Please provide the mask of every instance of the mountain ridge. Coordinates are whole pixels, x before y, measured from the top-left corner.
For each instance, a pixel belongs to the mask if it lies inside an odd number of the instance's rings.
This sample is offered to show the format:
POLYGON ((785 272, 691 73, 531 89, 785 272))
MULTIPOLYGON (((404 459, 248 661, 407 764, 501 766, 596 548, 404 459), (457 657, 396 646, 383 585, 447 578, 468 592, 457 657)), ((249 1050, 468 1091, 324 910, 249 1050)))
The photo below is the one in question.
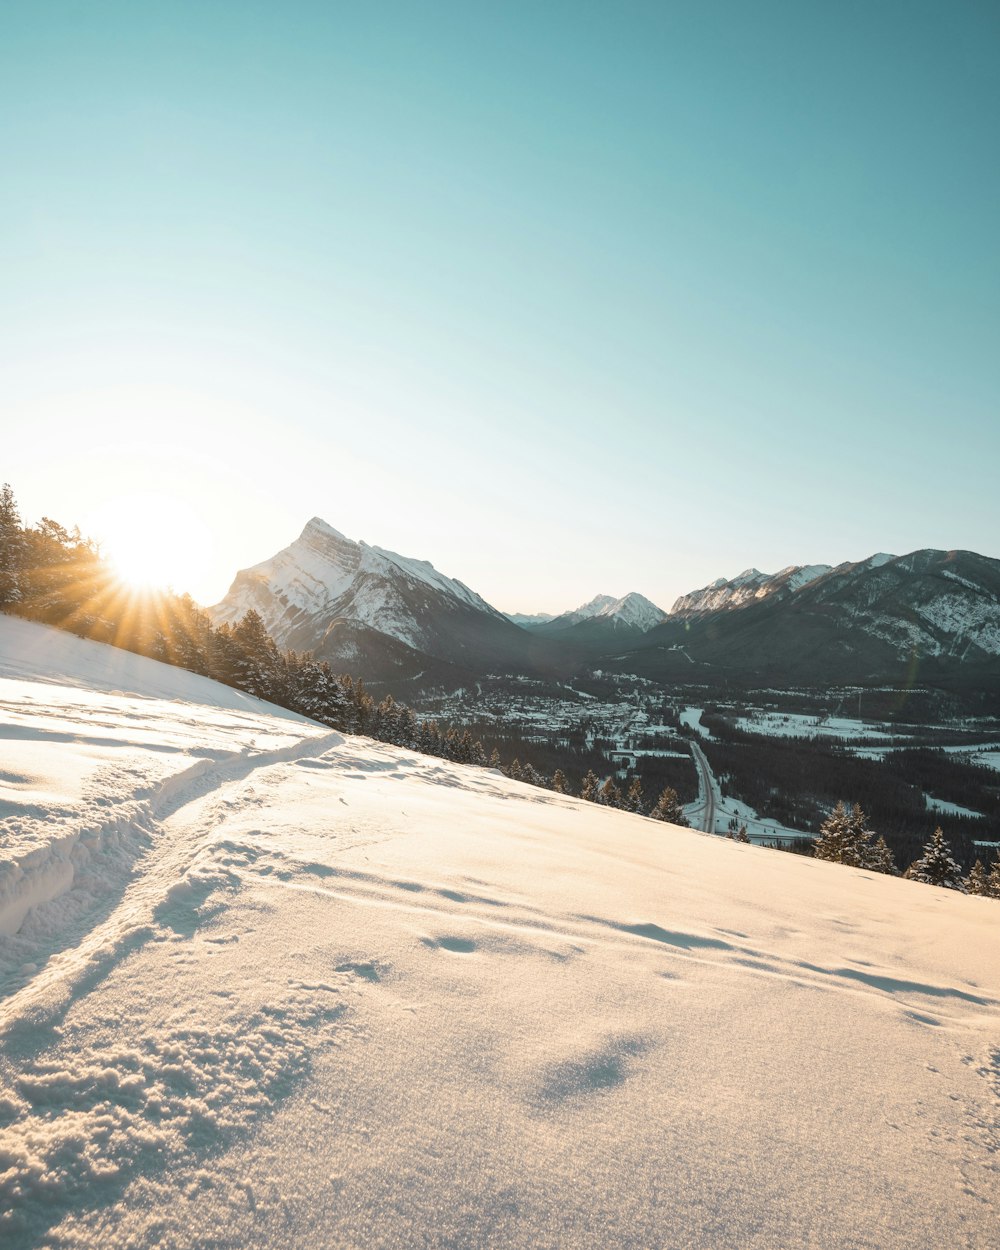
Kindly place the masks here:
POLYGON ((410 682, 457 684, 491 673, 565 674, 599 662, 660 681, 691 680, 693 663, 709 678, 821 684, 844 681, 905 683, 917 662, 925 675, 967 684, 1000 669, 1000 561, 972 552, 922 549, 899 556, 883 553, 839 564, 790 565, 771 575, 752 567, 677 598, 669 614, 634 590, 619 598, 602 592, 578 608, 544 620, 504 615, 462 581, 442 574, 431 562, 348 538, 319 517, 312 517, 296 540, 268 559, 238 573, 224 599, 208 611, 216 623, 233 623, 253 607, 280 646, 312 653, 374 682, 403 687, 410 682))

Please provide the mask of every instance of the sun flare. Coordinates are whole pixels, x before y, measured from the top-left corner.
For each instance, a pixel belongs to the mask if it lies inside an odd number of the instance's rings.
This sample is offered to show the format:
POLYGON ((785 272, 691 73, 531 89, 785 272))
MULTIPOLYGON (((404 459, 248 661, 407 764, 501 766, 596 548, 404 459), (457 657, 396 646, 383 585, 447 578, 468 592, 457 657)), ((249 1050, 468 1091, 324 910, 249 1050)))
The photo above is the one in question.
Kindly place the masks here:
POLYGON ((99 522, 101 549, 119 580, 130 589, 141 591, 171 589, 181 592, 201 573, 200 563, 206 546, 203 528, 179 500, 162 496, 140 496, 115 499, 102 508, 99 522))

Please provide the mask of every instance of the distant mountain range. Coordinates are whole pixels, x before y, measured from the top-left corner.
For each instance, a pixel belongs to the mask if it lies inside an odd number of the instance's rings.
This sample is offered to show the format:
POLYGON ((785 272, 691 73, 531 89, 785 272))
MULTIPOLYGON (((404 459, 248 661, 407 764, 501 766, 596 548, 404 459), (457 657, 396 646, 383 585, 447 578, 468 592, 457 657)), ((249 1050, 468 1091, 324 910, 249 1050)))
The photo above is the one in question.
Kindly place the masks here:
POLYGON ((571 641, 602 642, 619 646, 630 636, 637 638, 667 619, 667 614, 646 598, 634 591, 619 599, 602 593, 579 608, 538 623, 525 622, 525 627, 541 636, 571 641))
POLYGON ((1000 561, 965 551, 920 550, 900 557, 879 554, 857 563, 786 569, 770 577, 753 570, 682 597, 666 621, 643 637, 641 646, 614 658, 610 666, 662 680, 700 680, 754 681, 786 686, 843 683, 908 685, 918 682, 1000 693, 1000 561))
POLYGON ((439 573, 430 563, 349 539, 319 518, 312 518, 295 542, 269 559, 238 574, 225 598, 209 611, 216 622, 234 622, 254 607, 280 646, 309 651, 378 685, 457 683, 498 671, 564 676, 584 666, 634 673, 657 680, 822 685, 842 682, 903 684, 917 680, 967 687, 1000 680, 1000 561, 970 552, 922 550, 900 557, 880 553, 855 564, 791 566, 771 575, 752 569, 681 596, 668 614, 636 591, 619 598, 605 594, 558 616, 503 615, 463 583, 439 573))

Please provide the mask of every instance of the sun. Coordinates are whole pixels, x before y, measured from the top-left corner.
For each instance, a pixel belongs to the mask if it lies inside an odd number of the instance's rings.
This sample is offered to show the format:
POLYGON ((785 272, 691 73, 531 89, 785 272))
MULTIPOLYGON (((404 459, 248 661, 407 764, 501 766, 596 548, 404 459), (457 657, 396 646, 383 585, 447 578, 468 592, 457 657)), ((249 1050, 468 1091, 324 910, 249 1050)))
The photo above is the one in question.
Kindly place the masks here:
POLYGON ((132 588, 139 590, 165 589, 176 584, 176 555, 168 539, 160 532, 143 528, 130 533, 119 534, 115 538, 112 550, 109 545, 107 556, 117 578, 132 588))
POLYGON ((119 580, 130 589, 144 591, 173 589, 181 593, 200 576, 206 543, 204 527, 183 502, 175 498, 159 495, 122 496, 102 506, 98 523, 101 550, 119 580))

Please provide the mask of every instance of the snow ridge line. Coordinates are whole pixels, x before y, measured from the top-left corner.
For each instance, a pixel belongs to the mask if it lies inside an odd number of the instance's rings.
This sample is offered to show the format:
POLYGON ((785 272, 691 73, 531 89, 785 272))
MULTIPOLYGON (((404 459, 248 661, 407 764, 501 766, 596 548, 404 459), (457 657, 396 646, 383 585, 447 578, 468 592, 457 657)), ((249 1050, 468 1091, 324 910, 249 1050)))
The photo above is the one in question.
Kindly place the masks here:
MULTIPOLYGON (((153 923, 156 900, 151 898, 150 868, 181 865, 173 839, 156 838, 158 827, 192 801, 247 776, 262 767, 320 755, 345 741, 341 733, 333 731, 266 751, 241 750, 221 759, 201 759, 160 783, 153 797, 123 803, 114 817, 96 828, 82 828, 61 834, 46 848, 37 848, 0 870, 0 934, 16 934, 31 908, 53 900, 72 889, 79 866, 112 847, 124 847, 128 866, 120 882, 120 898, 110 914, 70 947, 54 955, 42 971, 0 1005, 0 1037, 29 1010, 37 1023, 38 1012, 51 1017, 71 996, 73 987, 90 964, 108 961, 136 931, 153 923), (141 860, 147 869, 137 877, 134 867, 141 860)), ((164 883, 163 871, 153 873, 153 888, 164 883)))
POLYGON ((130 839, 148 832, 145 819, 151 804, 142 801, 122 802, 116 816, 96 826, 86 825, 74 830, 61 832, 46 847, 36 847, 0 867, 0 936, 13 936, 19 931, 29 913, 34 907, 53 901, 73 888, 79 869, 93 858, 114 847, 121 847, 130 839))

